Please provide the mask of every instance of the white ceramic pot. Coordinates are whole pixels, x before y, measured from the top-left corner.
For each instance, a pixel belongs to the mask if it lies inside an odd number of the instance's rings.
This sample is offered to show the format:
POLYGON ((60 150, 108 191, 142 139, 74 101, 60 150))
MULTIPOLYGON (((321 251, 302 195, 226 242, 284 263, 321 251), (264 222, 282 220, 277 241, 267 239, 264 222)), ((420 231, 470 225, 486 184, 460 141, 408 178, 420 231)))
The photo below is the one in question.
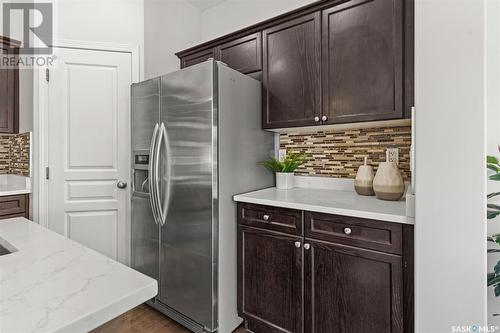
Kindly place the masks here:
POLYGON ((392 201, 396 201, 400 200, 404 192, 405 187, 403 179, 399 171, 397 164, 392 162, 383 162, 379 164, 377 172, 373 181, 373 188, 376 195, 379 199, 392 201))
POLYGON ((365 157, 364 165, 360 166, 357 173, 354 183, 355 189, 358 194, 367 196, 371 196, 375 195, 373 188, 373 184, 374 174, 372 166, 367 165, 367 157, 365 157))
POLYGON ((279 189, 287 190, 288 189, 292 189, 294 186, 294 173, 286 173, 276 172, 276 188, 279 189))

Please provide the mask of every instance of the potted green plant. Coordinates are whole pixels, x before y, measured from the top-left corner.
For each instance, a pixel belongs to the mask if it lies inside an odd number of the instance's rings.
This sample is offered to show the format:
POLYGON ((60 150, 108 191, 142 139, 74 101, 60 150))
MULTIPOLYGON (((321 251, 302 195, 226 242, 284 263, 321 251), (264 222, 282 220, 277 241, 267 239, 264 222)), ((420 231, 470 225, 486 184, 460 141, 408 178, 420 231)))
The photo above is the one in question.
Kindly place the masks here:
MULTIPOLYGON (((496 297, 500 296, 500 261, 498 261, 494 268, 493 272, 488 272, 488 286, 494 287, 494 292, 496 297)), ((496 181, 500 181, 500 162, 498 158, 493 156, 487 156, 487 166, 489 170, 494 172, 488 176, 489 180, 496 181)), ((500 205, 493 203, 488 203, 487 208, 487 216, 488 220, 492 220, 500 215, 500 205)), ((487 237, 487 241, 493 243, 500 245, 500 234, 494 234, 487 237)), ((489 200, 500 195, 500 192, 496 192, 488 194, 487 199, 489 200)), ((487 253, 499 253, 500 249, 496 248, 489 248, 487 253)))
POLYGON ((301 154, 287 154, 287 156, 281 161, 273 157, 269 160, 258 163, 263 166, 270 171, 275 173, 276 177, 276 189, 290 189, 294 187, 294 171, 305 162, 305 156, 301 154))

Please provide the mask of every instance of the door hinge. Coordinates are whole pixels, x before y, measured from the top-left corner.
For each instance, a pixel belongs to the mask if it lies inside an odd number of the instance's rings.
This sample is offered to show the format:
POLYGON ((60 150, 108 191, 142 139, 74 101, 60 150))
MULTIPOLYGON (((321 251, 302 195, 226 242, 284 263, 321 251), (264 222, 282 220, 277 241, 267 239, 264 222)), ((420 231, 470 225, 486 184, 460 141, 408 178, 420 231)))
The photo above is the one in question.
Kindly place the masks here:
POLYGON ((50 78, 50 73, 48 68, 46 68, 46 81, 49 82, 50 78))
POLYGON ((46 167, 45 170, 45 176, 47 180, 49 180, 50 172, 49 167, 46 167))

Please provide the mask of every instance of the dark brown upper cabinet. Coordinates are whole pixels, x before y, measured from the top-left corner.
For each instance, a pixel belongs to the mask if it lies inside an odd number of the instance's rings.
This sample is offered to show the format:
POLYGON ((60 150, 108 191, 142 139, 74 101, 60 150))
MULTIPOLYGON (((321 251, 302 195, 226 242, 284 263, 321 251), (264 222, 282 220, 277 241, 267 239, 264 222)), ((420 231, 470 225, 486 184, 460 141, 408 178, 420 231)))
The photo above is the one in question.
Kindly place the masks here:
POLYGON ((302 250, 295 244, 301 244, 302 237, 294 236, 242 226, 238 226, 239 258, 238 274, 240 282, 238 288, 238 313, 247 319, 247 329, 253 332, 268 332, 272 333, 285 332, 302 332, 302 250))
POLYGON ((346 123, 402 118, 404 114, 403 93, 403 0, 353 0, 323 11, 322 30, 323 114, 327 118, 322 122, 327 124, 346 123))
POLYGON ((400 256, 331 243, 315 241, 306 239, 304 260, 305 264, 305 332, 317 333, 332 332, 370 332, 403 333, 402 261, 400 256))
POLYGON ((191 66, 196 64, 201 63, 211 58, 215 59, 216 57, 216 51, 213 47, 209 49, 203 50, 193 53, 182 58, 181 59, 181 68, 183 68, 191 66))
POLYGON ((312 125, 318 122, 321 112, 321 98, 320 91, 321 83, 320 64, 321 60, 320 53, 321 46, 320 13, 316 12, 270 28, 263 31, 263 128, 281 128, 312 125))
MULTIPOLYGON (((18 133, 19 115, 19 68, 5 68, 0 70, 0 133, 18 133)), ((19 53, 20 42, 13 40, 9 38, 0 36, 0 51, 1 55, 17 56, 19 53)))
POLYGON ((232 68, 245 74, 256 72, 262 70, 262 42, 261 33, 259 32, 223 44, 217 48, 218 59, 232 68))
POLYGON ((183 67, 204 61, 211 57, 226 63, 231 67, 263 81, 262 127, 268 129, 410 118, 414 97, 414 0, 323 0, 317 1, 292 11, 177 53, 183 67))

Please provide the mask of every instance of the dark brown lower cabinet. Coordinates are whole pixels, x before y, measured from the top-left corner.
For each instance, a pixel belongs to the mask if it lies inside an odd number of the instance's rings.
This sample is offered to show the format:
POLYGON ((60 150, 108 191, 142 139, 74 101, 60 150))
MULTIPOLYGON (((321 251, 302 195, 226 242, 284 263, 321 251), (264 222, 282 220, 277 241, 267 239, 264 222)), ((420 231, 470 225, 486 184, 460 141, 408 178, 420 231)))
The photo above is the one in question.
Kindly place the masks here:
POLYGON ((302 249, 295 244, 301 244, 301 237, 293 236, 261 229, 239 226, 238 238, 239 244, 238 250, 239 264, 238 308, 240 315, 246 319, 246 328, 253 332, 302 332, 302 278, 301 274, 302 266, 302 249))
POLYGON ((400 256, 324 242, 314 241, 307 241, 304 245, 305 251, 305 332, 323 333, 327 332, 346 333, 360 332, 403 333, 402 281, 402 261, 400 256))
MULTIPOLYGON (((268 223, 277 214, 284 213, 273 207, 238 203, 238 313, 245 321, 246 328, 254 333, 281 332, 322 333, 412 333, 413 327, 413 226, 334 215, 295 211, 300 219, 296 224, 303 227, 280 232, 256 225, 248 226, 247 216, 249 211, 262 214, 268 223), (377 244, 382 242, 386 235, 390 236, 385 247, 377 244)), ((286 214, 291 216, 294 210, 287 209, 286 214)))

